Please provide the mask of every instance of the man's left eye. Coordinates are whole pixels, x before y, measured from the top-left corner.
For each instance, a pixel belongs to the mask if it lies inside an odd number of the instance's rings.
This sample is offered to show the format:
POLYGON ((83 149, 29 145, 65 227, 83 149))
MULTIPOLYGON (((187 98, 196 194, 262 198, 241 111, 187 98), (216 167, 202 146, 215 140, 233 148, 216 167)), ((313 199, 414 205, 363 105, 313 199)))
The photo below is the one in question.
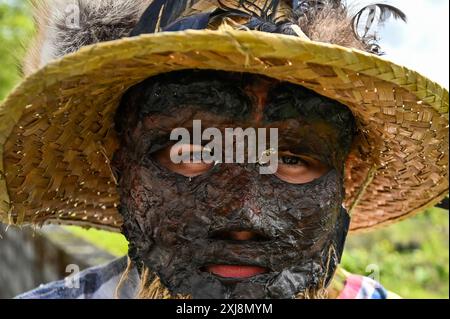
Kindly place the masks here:
POLYGON ((296 155, 289 152, 279 154, 278 168, 275 175, 280 179, 288 183, 295 184, 305 184, 311 182, 316 179, 324 175, 329 169, 326 165, 319 161, 313 158, 306 156, 296 155))
POLYGON ((291 156, 285 155, 286 156, 281 156, 279 160, 280 162, 280 163, 288 165, 307 165, 307 162, 299 157, 295 156, 291 156))

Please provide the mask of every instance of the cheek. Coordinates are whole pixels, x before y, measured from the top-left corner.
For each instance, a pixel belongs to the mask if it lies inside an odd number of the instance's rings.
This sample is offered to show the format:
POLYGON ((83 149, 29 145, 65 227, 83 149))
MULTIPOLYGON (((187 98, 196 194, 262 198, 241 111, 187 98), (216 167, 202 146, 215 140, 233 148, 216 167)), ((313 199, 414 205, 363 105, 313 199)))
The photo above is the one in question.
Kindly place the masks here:
POLYGON ((176 200, 176 196, 169 197, 169 194, 174 192, 170 179, 161 175, 163 174, 154 168, 150 169, 140 165, 130 160, 121 173, 120 186, 121 204, 126 207, 128 211, 136 217, 138 221, 142 222, 150 218, 158 212, 163 210, 171 200, 176 200))
POLYGON ((293 234, 297 237, 301 237, 305 241, 315 241, 319 238, 325 238, 334 229, 339 217, 343 200, 342 181, 334 171, 332 171, 320 179, 310 184, 300 185, 279 186, 274 188, 274 197, 277 198, 277 203, 281 208, 279 218, 290 222, 293 234))
POLYGON ((150 236, 153 241, 162 242, 167 245, 176 244, 177 238, 195 238, 200 233, 198 227, 193 235, 191 228, 186 225, 192 225, 209 229, 203 225, 206 220, 198 217, 202 211, 208 212, 198 193, 202 187, 195 188, 191 186, 188 179, 165 172, 155 165, 149 164, 145 166, 131 164, 123 171, 120 186, 122 191, 121 198, 121 203, 125 207, 130 219, 135 220, 139 225, 140 229, 145 230, 145 236, 150 236))
POLYGON ((125 202, 128 208, 132 210, 137 215, 143 218, 153 209, 156 209, 160 207, 164 204, 164 193, 162 190, 164 186, 164 181, 155 177, 154 175, 150 174, 144 169, 136 165, 137 166, 129 166, 129 170, 123 172, 121 188, 125 192, 122 196, 122 203, 125 202))

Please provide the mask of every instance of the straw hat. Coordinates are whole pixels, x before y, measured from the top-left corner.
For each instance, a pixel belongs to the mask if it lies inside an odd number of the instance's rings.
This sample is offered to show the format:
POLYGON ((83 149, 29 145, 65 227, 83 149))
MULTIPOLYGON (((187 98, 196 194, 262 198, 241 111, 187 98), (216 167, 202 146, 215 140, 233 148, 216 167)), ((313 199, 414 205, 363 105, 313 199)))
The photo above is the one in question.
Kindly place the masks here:
POLYGON ((338 45, 313 41, 303 37, 233 29, 233 23, 227 23, 227 27, 222 26, 212 30, 190 30, 149 34, 90 45, 52 61, 28 76, 8 97, 0 107, 0 199, 0 221, 12 224, 31 223, 41 225, 45 223, 74 224, 114 230, 120 230, 121 220, 117 208, 119 201, 116 182, 110 167, 110 161, 118 145, 113 122, 114 113, 124 92, 133 85, 153 76, 170 71, 189 69, 205 69, 255 73, 300 85, 345 104, 351 109, 358 123, 359 135, 347 162, 345 176, 346 197, 345 204, 352 214, 351 231, 363 230, 390 223, 409 216, 441 201, 448 193, 448 91, 420 74, 367 52, 338 45))

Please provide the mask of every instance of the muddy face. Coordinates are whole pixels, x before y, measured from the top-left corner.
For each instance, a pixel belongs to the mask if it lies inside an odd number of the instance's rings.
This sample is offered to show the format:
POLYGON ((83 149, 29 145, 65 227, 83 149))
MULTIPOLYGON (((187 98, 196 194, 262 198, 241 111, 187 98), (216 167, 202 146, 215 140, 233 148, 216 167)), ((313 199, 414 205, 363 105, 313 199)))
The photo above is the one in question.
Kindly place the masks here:
POLYGON ((145 265, 158 275, 165 286, 174 294, 191 295, 195 298, 293 298, 296 294, 325 287, 331 278, 340 260, 349 224, 348 214, 342 207, 344 193, 342 176, 344 164, 354 133, 354 121, 350 112, 345 106, 295 85, 273 81, 259 76, 208 71, 187 71, 167 74, 150 79, 130 89, 124 97, 117 115, 117 129, 121 137, 121 146, 114 159, 114 168, 118 172, 121 201, 120 211, 124 219, 123 232, 130 242, 129 255, 139 265, 145 265), (167 154, 174 142, 169 140, 170 131, 178 127, 191 128, 193 119, 201 120, 205 127, 227 128, 254 128, 277 127, 279 131, 280 156, 278 173, 273 175, 261 175, 256 164, 172 164, 167 154))

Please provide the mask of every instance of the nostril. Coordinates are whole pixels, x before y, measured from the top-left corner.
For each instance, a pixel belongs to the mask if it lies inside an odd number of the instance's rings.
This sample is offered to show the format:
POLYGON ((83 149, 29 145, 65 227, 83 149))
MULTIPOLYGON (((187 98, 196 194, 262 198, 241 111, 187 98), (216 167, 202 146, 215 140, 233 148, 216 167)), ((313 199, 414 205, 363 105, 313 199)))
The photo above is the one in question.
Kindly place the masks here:
POLYGON ((269 239, 265 236, 256 232, 252 231, 242 230, 244 231, 218 231, 213 233, 213 234, 209 237, 213 239, 224 240, 245 241, 268 241, 269 239))

